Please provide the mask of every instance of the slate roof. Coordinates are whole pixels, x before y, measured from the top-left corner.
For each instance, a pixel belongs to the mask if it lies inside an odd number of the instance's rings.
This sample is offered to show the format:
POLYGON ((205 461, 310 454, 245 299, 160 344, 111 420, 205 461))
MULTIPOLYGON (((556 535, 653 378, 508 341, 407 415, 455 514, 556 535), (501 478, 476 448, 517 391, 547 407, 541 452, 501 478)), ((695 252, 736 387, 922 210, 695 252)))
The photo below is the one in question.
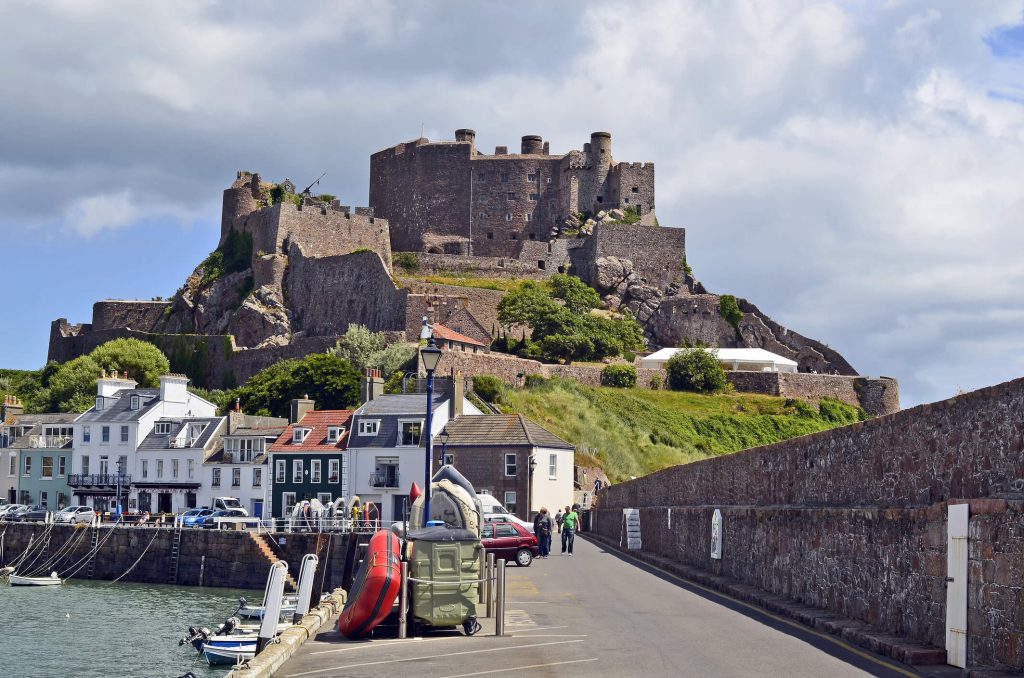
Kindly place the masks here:
POLYGON ((138 447, 138 451, 153 450, 182 449, 203 449, 218 430, 224 417, 207 417, 205 418, 159 418, 156 423, 164 423, 168 422, 172 424, 170 434, 157 434, 155 426, 141 442, 138 447), (169 448, 168 441, 178 436, 182 429, 193 423, 206 423, 207 425, 200 436, 190 448, 169 448))
POLYGON ((465 335, 455 331, 443 325, 434 323, 431 327, 433 331, 433 336, 437 339, 449 341, 453 341, 482 347, 486 346, 484 343, 465 335))
POLYGON ((496 415, 462 416, 447 424, 444 430, 448 433, 447 447, 474 447, 519 446, 561 449, 574 449, 573 445, 563 440, 527 417, 517 414, 494 414, 496 415))
MULTIPOLYGON (((399 420, 404 419, 425 419, 426 411, 426 394, 386 394, 366 403, 357 410, 353 420, 353 431, 350 439, 349 448, 393 448, 398 446, 400 433, 399 420), (377 435, 359 435, 358 422, 364 419, 380 421, 377 435)), ((433 407, 435 411, 447 402, 449 396, 435 391, 433 407)))
POLYGON ((125 423, 138 420, 144 414, 154 407, 159 401, 159 389, 121 389, 114 394, 118 398, 110 407, 97 411, 95 406, 83 414, 77 421, 81 423, 99 422, 108 423, 125 423), (130 410, 131 395, 139 395, 143 400, 138 410, 130 410))
MULTIPOLYGON (((72 424, 79 415, 75 413, 43 413, 41 414, 22 414, 15 417, 13 422, 5 425, 15 427, 29 427, 25 434, 10 441, 8 447, 12 449, 30 449, 30 436, 43 435, 42 425, 49 424, 72 424)), ((68 447, 72 444, 70 440, 64 447, 68 447)))
POLYGON ((354 412, 350 410, 313 410, 306 413, 297 424, 289 424, 281 435, 269 450, 272 453, 327 451, 343 451, 347 446, 348 438, 354 412), (342 426, 346 428, 337 442, 328 443, 327 438, 329 426, 342 426), (295 426, 302 428, 312 428, 302 444, 292 442, 295 426))

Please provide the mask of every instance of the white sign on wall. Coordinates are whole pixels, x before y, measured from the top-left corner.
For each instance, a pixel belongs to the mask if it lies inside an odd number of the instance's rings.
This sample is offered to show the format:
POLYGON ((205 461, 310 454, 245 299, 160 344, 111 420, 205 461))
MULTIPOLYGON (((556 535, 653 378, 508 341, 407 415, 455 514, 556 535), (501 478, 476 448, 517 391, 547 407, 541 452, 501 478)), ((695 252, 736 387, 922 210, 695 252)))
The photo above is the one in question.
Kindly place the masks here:
POLYGON ((711 529, 711 559, 722 559, 723 530, 722 517, 720 510, 716 509, 713 515, 711 529))
POLYGON ((623 510, 623 531, 627 549, 634 550, 642 548, 641 528, 640 509, 627 508, 623 510))

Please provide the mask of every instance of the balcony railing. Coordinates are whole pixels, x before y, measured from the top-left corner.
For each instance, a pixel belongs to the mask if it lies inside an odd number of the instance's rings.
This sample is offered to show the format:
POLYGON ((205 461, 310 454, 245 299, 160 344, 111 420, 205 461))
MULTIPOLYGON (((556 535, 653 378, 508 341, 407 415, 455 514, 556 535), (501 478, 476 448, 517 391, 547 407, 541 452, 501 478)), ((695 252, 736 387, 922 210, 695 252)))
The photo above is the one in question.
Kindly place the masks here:
POLYGON ((399 474, 397 471, 388 473, 375 472, 370 474, 369 482, 371 487, 386 488, 397 488, 399 485, 399 474))
POLYGON ((116 487, 119 481, 122 488, 131 485, 131 475, 121 475, 118 482, 118 474, 72 474, 68 476, 68 485, 71 487, 116 487))
POLYGON ((37 435, 29 435, 29 448, 52 449, 59 449, 71 443, 73 439, 71 436, 37 435))

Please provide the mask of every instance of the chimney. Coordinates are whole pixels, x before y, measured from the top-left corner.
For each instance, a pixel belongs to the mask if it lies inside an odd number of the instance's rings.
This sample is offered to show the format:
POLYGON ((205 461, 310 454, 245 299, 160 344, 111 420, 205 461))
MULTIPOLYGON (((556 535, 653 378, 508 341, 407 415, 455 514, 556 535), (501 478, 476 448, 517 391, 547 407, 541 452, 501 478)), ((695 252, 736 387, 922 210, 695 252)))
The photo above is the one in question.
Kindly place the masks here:
POLYGON ((360 403, 364 404, 381 396, 383 393, 384 382, 381 376, 380 370, 372 368, 367 368, 364 372, 364 377, 361 384, 360 395, 360 403))
POLYGON ((105 371, 101 373, 101 377, 97 379, 97 396, 101 396, 105 398, 112 398, 117 391, 124 389, 134 389, 138 384, 133 380, 125 378, 126 379, 119 378, 117 372, 115 371, 108 376, 105 371))
POLYGON ((7 421, 11 417, 17 416, 23 414, 24 408, 17 396, 13 395, 5 395, 3 402, 2 411, 0 411, 0 423, 7 421))
POLYGON ((449 413, 452 420, 464 414, 465 380, 461 372, 455 372, 453 368, 452 375, 453 386, 450 400, 449 401, 449 413))
MULTIPOLYGON (((159 397, 161 401, 171 403, 178 403, 183 404, 187 402, 188 398, 187 386, 190 380, 185 375, 177 374, 168 374, 159 376, 159 397)), ((133 380, 131 383, 136 384, 133 380)))
POLYGON ((290 404, 289 424, 293 424, 298 423, 307 412, 314 410, 315 401, 308 399, 308 394, 300 399, 291 399, 290 404))
POLYGON ((240 401, 240 397, 236 397, 235 406, 235 412, 240 413, 241 413, 240 401))

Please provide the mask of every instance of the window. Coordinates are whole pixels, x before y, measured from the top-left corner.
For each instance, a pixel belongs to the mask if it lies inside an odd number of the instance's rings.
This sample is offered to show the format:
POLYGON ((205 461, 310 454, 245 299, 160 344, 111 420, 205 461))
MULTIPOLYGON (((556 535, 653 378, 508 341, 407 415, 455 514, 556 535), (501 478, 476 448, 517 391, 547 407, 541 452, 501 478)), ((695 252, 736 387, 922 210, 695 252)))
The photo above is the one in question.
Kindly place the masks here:
POLYGON ((155 425, 155 433, 159 435, 167 435, 171 433, 172 426, 171 422, 157 422, 155 425))
POLYGON ((140 398, 136 395, 132 395, 130 398, 130 410, 138 410, 140 406, 140 398))
POLYGON ((486 234, 487 239, 491 240, 494 239, 494 233, 492 232, 487 232, 487 236, 486 234))
POLYGON ((90 465, 89 460, 90 462, 89 456, 85 455, 87 456, 82 456, 81 461, 81 473, 84 475, 89 475, 89 469, 90 465))
POLYGON ((240 487, 241 483, 241 469, 237 467, 232 468, 232 479, 231 486, 235 488, 240 487))
POLYGON ((179 463, 180 463, 178 459, 172 459, 172 479, 178 479, 179 475, 179 463))
POLYGON ((507 195, 507 200, 515 200, 516 198, 516 193, 514 192, 508 192, 507 195))
POLYGON ((538 174, 532 173, 534 174, 528 174, 527 181, 530 182, 536 182, 538 178, 538 174))
POLYGON ((90 426, 86 425, 87 426, 83 426, 82 433, 82 439, 85 444, 91 442, 91 430, 90 426))
POLYGON ((422 423, 418 421, 416 422, 403 422, 401 425, 402 434, 401 445, 406 446, 414 446, 419 445, 421 432, 422 423))
POLYGON ((186 507, 191 509, 197 507, 197 494, 194 492, 188 492, 185 494, 186 502, 186 507))
POLYGON ((48 491, 40 491, 39 497, 39 502, 42 507, 48 508, 48 491))
POLYGON ((597 196, 596 200, 598 204, 599 203, 603 203, 603 196, 597 196))
MULTIPOLYGON (((524 216, 524 220, 528 222, 532 221, 532 214, 530 213, 525 213, 524 216)), ((531 239, 534 239, 534 234, 531 234, 531 239)))
POLYGON ((187 476, 189 480, 194 479, 195 475, 195 460, 190 458, 187 462, 187 476))
POLYGON ((516 233, 511 233, 510 235, 510 239, 513 240, 517 240, 518 238, 518 234, 516 233))
POLYGON ((455 458, 454 454, 447 453, 444 454, 443 463, 446 465, 455 465, 455 458))
POLYGON ((252 478, 252 487, 262 487, 262 468, 257 467, 253 469, 252 478))
POLYGON ((215 487, 220 487, 221 483, 221 469, 215 467, 212 470, 211 486, 215 487))
POLYGON ((328 427, 327 434, 327 438, 328 442, 336 442, 340 439, 341 433, 344 429, 341 427, 332 426, 328 427))
POLYGON ((32 463, 32 458, 28 456, 25 457, 24 469, 23 476, 30 476, 32 463))
POLYGON ((306 438, 310 432, 310 429, 300 428, 297 427, 293 429, 293 436, 292 443, 302 443, 306 438))
POLYGON ((66 466, 67 458, 64 456, 60 456, 58 459, 58 476, 63 478, 66 474, 66 466))
POLYGON ((637 186, 633 186, 631 189, 631 192, 634 193, 638 193, 638 188, 637 186))
POLYGON ((512 219, 512 215, 511 213, 507 213, 506 212, 505 217, 506 222, 510 222, 512 219))
POLYGON ((102 396, 97 396, 95 402, 95 410, 99 411, 103 411, 104 400, 102 396))
POLYGON ((148 478, 148 460, 143 459, 141 462, 141 475, 143 479, 148 478))
POLYGON ((322 470, 322 461, 318 459, 313 459, 315 460, 311 460, 311 482, 317 484, 322 482, 321 474, 322 470))
POLYGON ((275 482, 280 483, 284 483, 286 480, 286 464, 285 460, 276 460, 276 465, 275 482))
POLYGON ((292 483, 301 483, 303 480, 303 460, 299 459, 293 460, 292 483))
POLYGON ((42 456, 41 471, 41 477, 45 479, 53 478, 53 456, 42 456))
POLYGON ((486 180, 486 174, 484 173, 478 173, 477 176, 477 180, 481 182, 487 181, 486 180))
POLYGON ((547 177, 545 180, 545 183, 550 184, 552 180, 551 177, 547 177))
POLYGON ((123 443, 127 443, 129 439, 129 428, 126 424, 120 427, 120 441, 123 443))
POLYGON ((282 495, 282 502, 284 506, 284 509, 282 513, 282 517, 290 516, 296 505, 296 493, 292 492, 284 492, 282 495))
POLYGON ((509 180, 509 174, 507 173, 501 173, 501 181, 504 182, 508 182, 509 180))
MULTIPOLYGON (((504 505, 509 513, 514 514, 517 512, 517 493, 514 491, 506 491, 504 494, 504 505)), ((514 528, 510 525, 504 525, 499 522, 496 526, 498 536, 516 536, 514 528), (501 535, 502 528, 512 530, 512 534, 506 535, 501 535)))
MULTIPOLYGON (((15 452, 11 452, 9 462, 9 476, 16 476, 17 472, 17 457, 15 452)), ((87 457, 84 462, 87 469, 87 457)))
POLYGON ((379 428, 379 420, 360 420, 359 425, 359 435, 377 435, 379 428))
POLYGON ((201 436, 207 426, 207 423, 194 423, 189 425, 189 446, 192 446, 201 436))
POLYGON ((539 201, 539 193, 531 193, 530 196, 530 200, 533 201, 539 201))
POLYGON ((158 479, 163 478, 164 462, 162 459, 158 459, 156 463, 156 476, 158 479))
POLYGON ((328 459, 329 464, 328 481, 330 483, 340 483, 340 460, 336 459, 328 459))
POLYGON ((549 479, 557 479, 557 454, 549 454, 549 479))
POLYGON ((103 426, 101 429, 101 442, 106 443, 110 442, 110 426, 103 426))
POLYGON ((513 476, 517 475, 517 455, 514 453, 505 453, 505 476, 513 476))

